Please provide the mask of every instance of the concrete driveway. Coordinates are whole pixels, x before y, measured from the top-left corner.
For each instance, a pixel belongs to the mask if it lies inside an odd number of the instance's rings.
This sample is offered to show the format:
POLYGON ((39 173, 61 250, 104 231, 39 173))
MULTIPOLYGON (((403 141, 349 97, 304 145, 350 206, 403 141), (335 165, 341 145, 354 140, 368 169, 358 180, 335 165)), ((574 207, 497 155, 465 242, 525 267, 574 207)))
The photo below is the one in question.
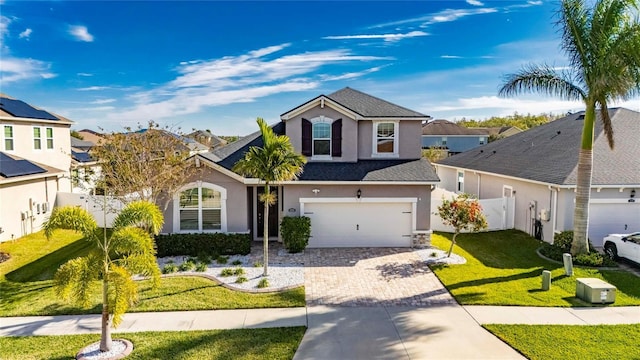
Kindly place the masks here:
POLYGON ((419 307, 448 304, 455 304, 455 301, 432 272, 411 249, 399 248, 329 248, 325 249, 305 249, 305 286, 307 306, 323 305, 338 306, 415 306, 419 307))

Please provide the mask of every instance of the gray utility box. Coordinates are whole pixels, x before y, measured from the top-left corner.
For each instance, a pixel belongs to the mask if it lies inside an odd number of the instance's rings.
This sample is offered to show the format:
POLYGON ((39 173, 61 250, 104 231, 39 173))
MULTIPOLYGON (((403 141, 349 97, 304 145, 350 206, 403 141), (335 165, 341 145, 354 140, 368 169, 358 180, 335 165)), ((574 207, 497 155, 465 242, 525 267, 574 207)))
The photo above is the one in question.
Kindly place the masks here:
POLYGON ((594 278, 577 278, 576 283, 576 297, 590 303, 615 303, 616 287, 600 279, 594 278))

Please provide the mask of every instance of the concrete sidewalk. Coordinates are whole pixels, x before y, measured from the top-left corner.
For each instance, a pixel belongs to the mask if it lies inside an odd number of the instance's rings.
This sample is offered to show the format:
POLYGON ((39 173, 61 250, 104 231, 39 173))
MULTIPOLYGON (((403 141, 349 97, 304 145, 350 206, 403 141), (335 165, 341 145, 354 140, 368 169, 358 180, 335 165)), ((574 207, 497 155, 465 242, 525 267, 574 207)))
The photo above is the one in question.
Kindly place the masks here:
MULTIPOLYGON (((303 307, 296 308, 279 308, 257 309, 200 311, 131 313, 125 314, 122 322, 118 328, 113 330, 113 334, 118 333, 150 331, 177 331, 227 329, 307 326, 307 310, 303 307)), ((40 316, 0 318, 0 336, 58 335, 101 333, 101 315, 88 315, 40 316)))
POLYGON ((521 324, 544 325, 585 325, 640 324, 640 306, 612 307, 575 307, 571 308, 505 306, 462 306, 479 324, 521 324))

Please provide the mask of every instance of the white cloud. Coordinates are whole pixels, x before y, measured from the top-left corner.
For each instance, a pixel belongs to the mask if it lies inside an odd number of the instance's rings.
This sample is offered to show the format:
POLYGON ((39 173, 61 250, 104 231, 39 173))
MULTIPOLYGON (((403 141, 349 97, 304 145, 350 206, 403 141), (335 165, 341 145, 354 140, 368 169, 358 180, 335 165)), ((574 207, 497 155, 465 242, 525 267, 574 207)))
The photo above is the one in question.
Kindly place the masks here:
POLYGON ((463 58, 462 56, 450 55, 444 55, 440 56, 440 58, 447 59, 459 59, 463 58))
POLYGON ((92 34, 90 34, 86 26, 77 25, 76 25, 69 26, 68 32, 71 35, 78 41, 89 42, 93 42, 94 38, 92 34))
POLYGON ((474 6, 484 6, 484 3, 481 2, 477 0, 466 0, 467 3, 474 6))
POLYGON ((507 115, 516 112, 537 114, 545 112, 561 113, 570 110, 584 108, 584 104, 579 101, 565 101, 557 99, 544 97, 520 98, 503 98, 496 96, 478 96, 480 97, 460 98, 452 102, 437 106, 430 107, 435 112, 472 113, 470 112, 486 109, 492 109, 499 115, 507 115))
POLYGON ((323 82, 324 81, 334 81, 350 79, 358 78, 371 73, 377 72, 383 68, 385 66, 377 66, 379 67, 375 67, 367 69, 363 71, 357 72, 352 72, 339 75, 335 76, 326 76, 322 77, 323 82))
POLYGON ((541 1, 527 1, 528 4, 533 5, 541 5, 544 3, 541 1))
POLYGON ((391 42, 398 41, 407 38, 419 37, 424 36, 428 36, 429 34, 425 32, 421 31, 412 31, 408 33, 384 34, 371 34, 353 35, 333 36, 329 36, 323 37, 323 39, 336 40, 364 39, 383 39, 384 41, 391 42))
POLYGON ((77 72, 77 76, 86 77, 90 77, 94 75, 90 73, 79 72, 78 74, 77 72))
POLYGON ((120 111, 111 112, 107 117, 111 120, 120 119, 124 121, 143 121, 149 119, 159 119, 198 113, 207 107, 218 106, 235 103, 248 103, 267 96, 288 92, 308 91, 319 87, 322 81, 354 78, 380 70, 380 65, 363 71, 355 71, 332 77, 320 72, 321 68, 328 66, 361 64, 376 61, 394 60, 395 58, 358 55, 344 49, 297 53, 282 55, 276 53, 290 46, 289 43, 255 50, 236 56, 227 56, 210 60, 184 61, 175 69, 178 74, 175 79, 150 90, 136 93, 127 98, 135 104, 120 111))
POLYGON ((116 99, 109 98, 111 99, 100 99, 92 101, 91 104, 105 104, 112 103, 116 101, 116 99))
POLYGON ((32 32, 32 29, 28 28, 24 30, 24 31, 19 34, 19 38, 22 38, 29 39, 30 36, 32 32))
POLYGON ((10 22, 11 24, 11 19, 10 19, 7 17, 0 15, 0 40, 4 40, 3 39, 8 33, 8 29, 10 22))
POLYGON ((494 8, 478 8, 476 9, 446 9, 438 12, 425 15, 418 17, 385 23, 372 26, 371 28, 377 28, 401 25, 414 24, 418 24, 424 27, 432 24, 446 22, 451 22, 467 16, 486 14, 498 12, 498 9, 494 8))
POLYGON ((46 62, 32 59, 27 59, 15 58, 5 54, 0 62, 0 79, 2 83, 6 84, 19 81, 42 78, 47 79, 53 78, 57 75, 50 72, 51 64, 46 62))
POLYGON ((107 86, 89 86, 91 87, 78 88, 75 90, 80 91, 97 91, 109 89, 111 88, 107 86))

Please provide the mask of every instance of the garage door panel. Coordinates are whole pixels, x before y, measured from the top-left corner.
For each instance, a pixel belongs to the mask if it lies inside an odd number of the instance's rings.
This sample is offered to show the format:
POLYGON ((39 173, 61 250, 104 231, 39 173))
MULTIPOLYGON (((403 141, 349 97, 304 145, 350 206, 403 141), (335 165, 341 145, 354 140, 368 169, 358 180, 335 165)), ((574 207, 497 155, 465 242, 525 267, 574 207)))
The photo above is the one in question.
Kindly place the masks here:
POLYGON ((411 241, 412 209, 411 203, 309 203, 305 204, 305 216, 310 217, 312 230, 309 247, 398 247, 409 246, 411 241))
POLYGON ((640 203, 617 203, 613 204, 601 203, 590 203, 589 224, 589 238, 594 246, 603 246, 602 242, 604 237, 611 233, 630 233, 636 231, 640 231, 640 203))

